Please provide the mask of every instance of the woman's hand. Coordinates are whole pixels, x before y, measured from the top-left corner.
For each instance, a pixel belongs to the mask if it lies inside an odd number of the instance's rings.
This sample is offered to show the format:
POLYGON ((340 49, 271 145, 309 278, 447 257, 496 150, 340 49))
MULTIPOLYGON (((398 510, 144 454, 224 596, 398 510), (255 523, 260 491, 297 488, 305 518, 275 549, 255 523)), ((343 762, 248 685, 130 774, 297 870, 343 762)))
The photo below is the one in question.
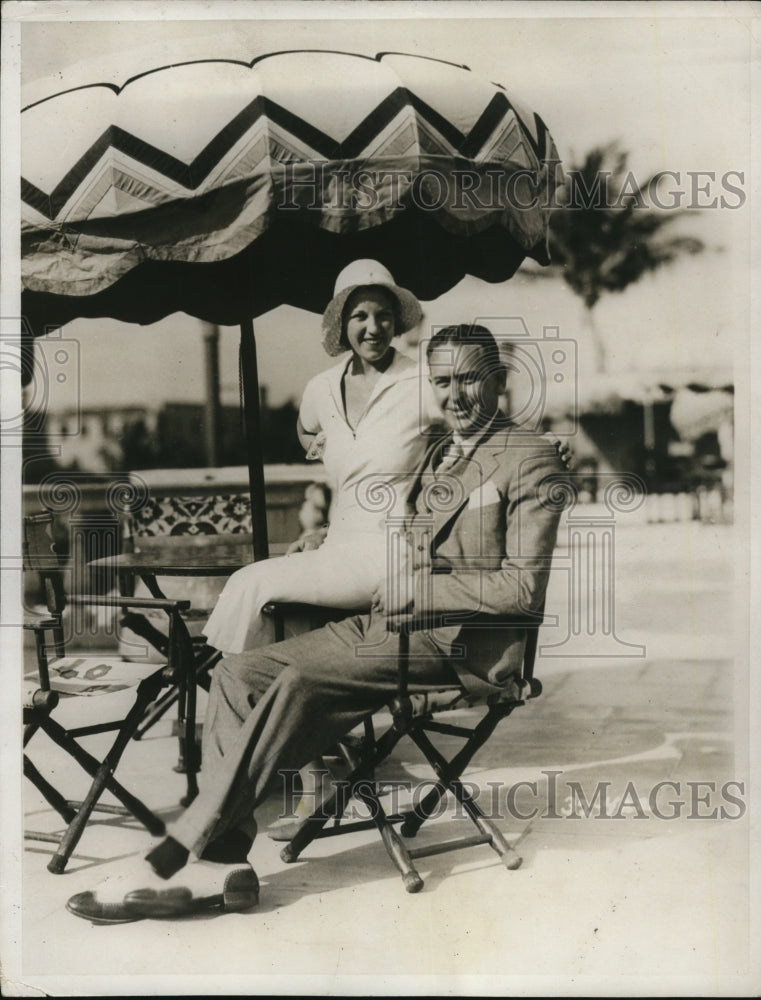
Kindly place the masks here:
POLYGON ((324 455, 326 440, 326 436, 325 432, 321 431, 312 438, 306 451, 305 457, 307 461, 321 461, 324 455))
POLYGON ((556 435, 551 432, 547 432, 542 435, 547 441, 555 447, 559 458, 561 459, 567 471, 572 471, 574 464, 574 457, 573 452, 567 441, 562 441, 556 435))
POLYGON ((410 577, 399 582, 403 585, 394 588, 395 594, 389 594, 388 582, 385 578, 379 582, 373 593, 371 603, 371 609, 374 614, 383 614, 390 616, 403 613, 411 610, 414 604, 414 578, 410 577))
POLYGON ((327 528, 320 528, 303 534, 294 542, 289 546, 286 552, 287 555, 300 552, 316 550, 322 545, 327 535, 327 528))

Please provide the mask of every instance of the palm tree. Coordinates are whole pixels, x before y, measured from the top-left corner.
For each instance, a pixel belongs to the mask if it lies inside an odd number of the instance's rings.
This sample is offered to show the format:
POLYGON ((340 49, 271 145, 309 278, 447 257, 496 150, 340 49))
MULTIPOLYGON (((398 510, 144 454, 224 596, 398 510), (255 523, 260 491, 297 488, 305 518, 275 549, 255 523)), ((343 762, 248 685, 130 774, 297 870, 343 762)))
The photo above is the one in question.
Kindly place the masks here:
POLYGON ((628 166, 628 153, 619 149, 615 142, 589 151, 579 165, 570 165, 570 193, 567 205, 553 211, 550 233, 551 273, 559 270, 564 280, 584 303, 586 319, 594 347, 597 371, 604 372, 606 365, 605 343, 595 323, 593 310, 605 292, 620 292, 649 272, 656 270, 684 253, 697 254, 705 248, 703 242, 695 237, 671 234, 671 227, 688 209, 657 211, 648 207, 646 193, 657 183, 659 175, 652 176, 642 185, 638 184, 628 166))

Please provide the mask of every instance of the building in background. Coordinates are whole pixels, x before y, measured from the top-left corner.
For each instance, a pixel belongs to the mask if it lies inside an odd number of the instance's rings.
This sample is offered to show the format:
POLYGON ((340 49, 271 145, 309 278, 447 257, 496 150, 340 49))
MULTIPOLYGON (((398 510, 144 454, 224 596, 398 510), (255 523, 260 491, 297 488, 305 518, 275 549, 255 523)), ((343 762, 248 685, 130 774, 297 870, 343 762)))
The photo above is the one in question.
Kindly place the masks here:
POLYGON ((633 472, 642 479, 648 494, 692 494, 696 500, 696 517, 701 503, 710 495, 710 503, 719 506, 726 517, 732 501, 734 444, 734 387, 732 373, 727 369, 686 370, 676 372, 634 373, 600 376, 564 405, 558 405, 548 412, 545 427, 559 434, 569 433, 577 471, 588 470, 590 499, 594 499, 594 473, 633 472))
MULTIPOLYGON (((100 474, 127 472, 136 469, 167 468, 197 468, 205 466, 204 443, 204 406, 200 403, 169 403, 155 408, 136 406, 62 410, 34 417, 34 432, 25 443, 25 483, 37 482, 55 469, 100 474)), ((304 453, 296 434, 297 409, 292 400, 274 409, 268 405, 266 386, 261 393, 262 440, 265 464, 287 464, 304 462, 304 453)), ((222 406, 220 412, 219 466, 245 465, 245 438, 240 408, 236 406, 222 406)))
POLYGON ((147 407, 133 407, 101 408, 70 410, 48 414, 46 424, 48 440, 53 445, 57 464, 62 468, 98 473, 103 473, 137 467, 147 462, 151 464, 157 453, 158 412, 147 407))

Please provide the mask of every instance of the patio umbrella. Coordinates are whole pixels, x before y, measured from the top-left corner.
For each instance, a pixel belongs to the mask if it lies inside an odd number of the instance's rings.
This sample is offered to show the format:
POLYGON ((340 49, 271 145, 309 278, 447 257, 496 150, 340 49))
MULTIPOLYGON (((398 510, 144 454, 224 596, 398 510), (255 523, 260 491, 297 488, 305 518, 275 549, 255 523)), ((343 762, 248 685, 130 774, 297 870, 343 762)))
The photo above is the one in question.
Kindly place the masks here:
MULTIPOLYGON (((160 67, 120 85, 95 83, 51 96, 22 109, 22 311, 34 335, 78 317, 108 317, 145 324, 179 310, 210 323, 240 326, 252 499, 263 499, 263 472, 258 439, 258 380, 252 319, 284 303, 320 312, 331 298, 336 273, 353 258, 377 258, 422 299, 434 299, 469 274, 494 282, 509 279, 526 256, 547 264, 547 224, 564 179, 553 140, 540 117, 465 67, 417 56, 385 52, 374 58, 326 51, 296 51, 262 55, 249 63, 213 59, 160 67)), ((267 543, 263 504, 255 503, 254 558, 266 557, 267 543)))

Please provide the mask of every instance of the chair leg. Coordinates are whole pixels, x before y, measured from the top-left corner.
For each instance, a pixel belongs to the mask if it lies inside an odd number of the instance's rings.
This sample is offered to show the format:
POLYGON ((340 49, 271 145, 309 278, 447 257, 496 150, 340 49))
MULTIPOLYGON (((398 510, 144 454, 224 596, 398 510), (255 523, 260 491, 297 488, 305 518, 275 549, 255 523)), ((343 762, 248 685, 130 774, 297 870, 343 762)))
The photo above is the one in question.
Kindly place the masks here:
POLYGON ((47 866, 48 870, 55 875, 63 872, 73 851, 81 838, 87 823, 100 797, 107 786, 110 774, 110 770, 108 764, 102 764, 96 772, 93 782, 74 819, 69 825, 59 843, 58 848, 47 866))
MULTIPOLYGON (((34 632, 40 687, 43 690, 50 690, 49 670, 48 663, 46 643, 46 629, 42 627, 35 627, 34 632)), ((58 648, 57 627, 53 631, 57 650, 58 648)))
POLYGON ((178 700, 179 692, 177 687, 175 686, 154 702, 148 709, 140 725, 137 729, 133 737, 134 741, 139 741, 145 734, 150 729, 155 725, 178 700))
POLYGON ((370 789, 367 778, 359 778, 353 782, 342 782, 333 797, 323 805, 323 812, 317 811, 304 821, 290 842, 284 846, 280 854, 283 863, 292 863, 298 860, 300 854, 314 839, 318 838, 328 820, 342 815, 350 798, 354 795, 367 807, 380 835, 389 856, 402 877, 406 892, 417 893, 425 886, 423 880, 416 869, 407 849, 385 814, 375 791, 370 789))
MULTIPOLYGON (((178 700, 180 693, 178 685, 173 685, 164 695, 159 698, 149 707, 134 736, 134 740, 140 740, 147 731, 155 725, 178 700)), ((222 657, 221 653, 208 647, 209 651, 204 655, 199 654, 195 667, 196 679, 196 684, 208 691, 210 684, 209 674, 222 657)))
POLYGON ((496 825, 484 816, 483 812, 459 780, 450 782, 450 789, 481 833, 490 838, 489 846, 499 855, 504 866, 510 870, 517 870, 522 865, 522 858, 506 840, 496 825))
POLYGON ((66 656, 66 651, 64 631, 62 626, 56 626, 53 630, 54 650, 55 648, 56 658, 62 658, 66 656))
POLYGON ((181 800, 181 804, 186 807, 198 796, 197 774, 200 768, 196 743, 196 682, 195 659, 192 641, 184 622, 178 614, 171 614, 169 624, 168 645, 169 653, 167 666, 173 668, 172 679, 176 681, 178 692, 178 723, 180 754, 175 771, 186 774, 187 786, 186 794, 181 800))
POLYGON ((514 871, 523 861, 494 823, 487 818, 461 780, 461 775, 476 753, 487 741, 499 722, 516 706, 492 706, 473 729, 436 724, 430 719, 416 720, 404 733, 392 727, 375 740, 371 727, 366 727, 364 738, 352 737, 339 741, 341 753, 351 772, 346 780, 337 785, 333 796, 301 824, 294 837, 282 850, 281 859, 287 863, 296 861, 303 850, 313 839, 376 827, 389 857, 401 875, 407 892, 417 893, 425 884, 414 864, 417 858, 480 845, 489 846, 499 855, 505 867, 514 871), (382 807, 373 771, 389 754, 405 733, 413 740, 435 772, 437 781, 415 808, 401 815, 388 815, 382 807), (444 796, 451 792, 477 828, 479 834, 416 849, 406 847, 402 837, 415 836, 421 826, 434 812, 444 796), (453 734, 465 738, 465 745, 448 761, 431 742, 427 731, 453 734), (351 796, 364 804, 372 818, 338 826, 351 796), (336 819, 335 828, 323 829, 329 819, 336 819), (393 826, 401 820, 402 824, 399 833, 393 826))
POLYGON ((93 779, 92 785, 60 843, 58 849, 48 865, 48 870, 57 874, 63 871, 85 828, 87 822, 104 790, 108 789, 123 804, 125 808, 155 836, 165 833, 165 823, 113 778, 113 773, 131 737, 134 727, 142 716, 146 705, 155 697, 156 683, 160 684, 160 677, 154 676, 141 683, 135 703, 126 717, 114 743, 102 761, 98 761, 74 740, 55 720, 48 718, 42 722, 41 727, 53 741, 73 757, 93 779))
POLYGON ((32 783, 42 795, 48 803, 62 818, 68 824, 72 822, 76 816, 76 811, 62 795, 43 776, 24 753, 23 760, 23 773, 32 783))
POLYGON ((433 813, 441 800, 447 792, 447 787, 439 781, 430 789, 414 809, 404 814, 404 819, 400 828, 401 834, 406 838, 410 839, 415 837, 423 824, 433 813))
POLYGON ((436 749, 421 728, 413 726, 408 734, 418 747, 435 772, 439 779, 412 810, 405 813, 401 829, 402 835, 408 838, 416 836, 424 822, 431 816, 449 789, 449 782, 459 777, 478 748, 471 750, 472 736, 458 754, 448 763, 436 749))
POLYGON ((301 823, 293 838, 281 849, 280 858, 285 863, 292 863, 298 860, 301 853, 313 840, 317 838, 327 822, 331 819, 338 819, 344 812, 349 799, 348 788, 348 782, 343 782, 335 786, 335 793, 325 802, 321 803, 315 811, 301 823))
POLYGON ((401 737, 393 728, 383 735, 377 742, 367 743, 367 734, 374 731, 365 726, 365 738, 356 744, 352 740, 339 741, 339 748, 344 759, 351 772, 345 780, 334 784, 335 791, 329 800, 321 804, 301 825, 292 839, 282 850, 280 856, 285 863, 291 863, 297 860, 301 852, 315 839, 321 836, 325 824, 331 819, 338 821, 342 817, 358 783, 369 779, 378 763, 386 758, 401 737))
POLYGON ((489 844, 500 856, 505 867, 513 871, 521 866, 522 859, 506 840, 495 824, 486 818, 472 796, 459 780, 463 771, 477 751, 486 741, 506 713, 502 711, 487 714, 476 727, 467 743, 451 761, 447 762, 432 743, 422 728, 412 729, 409 734, 434 769, 439 780, 412 812, 406 814, 401 830, 404 836, 414 836, 447 791, 451 791, 481 834, 489 838, 489 844))
POLYGON ((404 887, 408 893, 417 893, 423 888, 424 884, 423 880, 416 869, 405 845, 389 821, 378 798, 374 782, 359 782, 354 789, 354 794, 369 810, 379 832, 388 855, 402 876, 404 887))
MULTIPOLYGON (((183 806, 189 805, 198 795, 197 773, 201 768, 195 740, 196 706, 196 681, 199 668, 193 668, 195 658, 192 640, 180 615, 176 613, 170 614, 168 635, 164 635, 141 615, 128 612, 122 616, 122 624, 129 627, 167 658, 173 686, 161 699, 157 701, 158 689, 151 701, 155 703, 148 712, 143 712, 144 717, 133 730, 133 738, 139 740, 144 734, 168 709, 174 702, 178 702, 179 759, 174 771, 188 775, 186 795, 180 800, 183 806)), ((153 597, 161 597, 160 591, 151 589, 153 597)))
MULTIPOLYGON (((385 759, 401 738, 401 734, 392 728, 382 735, 378 741, 368 745, 366 737, 357 744, 351 741, 339 741, 339 747, 346 763, 352 770, 345 780, 334 784, 335 791, 331 798, 319 806, 301 825, 291 840, 282 850, 280 856, 284 863, 294 863, 303 851, 313 840, 333 833, 322 829, 330 819, 340 821, 352 796, 359 797, 360 788, 369 793, 374 787, 374 768, 385 759)), ((404 858, 405 849, 399 840, 400 851, 393 844, 393 850, 399 858, 398 868, 404 877, 408 873, 416 875, 409 858, 404 858)), ((390 826, 374 791, 377 806, 373 803, 369 805, 373 821, 378 826, 378 816, 382 814, 383 821, 390 826)), ((392 857, 392 841, 399 841, 396 832, 391 829, 391 836, 381 830, 381 835, 392 857)), ((359 828, 366 828, 368 824, 362 823, 346 826, 346 831, 359 828)), ((422 884, 408 891, 418 891, 422 884)), ((414 884, 414 877, 409 884, 414 884)))

